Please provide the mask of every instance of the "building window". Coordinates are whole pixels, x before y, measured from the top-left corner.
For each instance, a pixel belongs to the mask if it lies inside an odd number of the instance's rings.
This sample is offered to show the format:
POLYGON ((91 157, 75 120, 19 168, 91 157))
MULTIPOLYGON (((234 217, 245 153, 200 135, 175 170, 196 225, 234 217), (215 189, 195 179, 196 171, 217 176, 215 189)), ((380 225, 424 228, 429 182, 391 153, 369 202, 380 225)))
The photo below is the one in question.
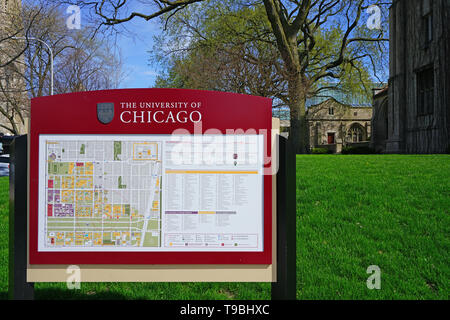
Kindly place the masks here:
POLYGON ((364 140, 364 130, 362 126, 358 124, 353 124, 348 132, 347 138, 347 142, 354 143, 363 142, 364 140))
POLYGON ((388 140, 389 138, 389 120, 387 111, 386 110, 385 117, 385 123, 384 121, 385 129, 384 127, 385 135, 385 140, 388 140))
POLYGON ((423 39, 423 43, 425 48, 429 47, 429 46, 433 39, 433 10, 432 1, 430 0, 422 0, 422 23, 423 39))
POLYGON ((428 13, 423 17, 424 43, 425 47, 428 47, 432 41, 433 39, 433 18, 432 13, 428 13))
POLYGON ((354 112, 354 116, 357 116, 358 114, 358 112, 354 112))
POLYGON ((329 111, 329 115, 334 115, 334 108, 332 107, 330 107, 328 111, 329 111))
POLYGON ((431 67, 417 73, 417 115, 420 116, 431 114, 434 112, 434 71, 433 67, 431 67))

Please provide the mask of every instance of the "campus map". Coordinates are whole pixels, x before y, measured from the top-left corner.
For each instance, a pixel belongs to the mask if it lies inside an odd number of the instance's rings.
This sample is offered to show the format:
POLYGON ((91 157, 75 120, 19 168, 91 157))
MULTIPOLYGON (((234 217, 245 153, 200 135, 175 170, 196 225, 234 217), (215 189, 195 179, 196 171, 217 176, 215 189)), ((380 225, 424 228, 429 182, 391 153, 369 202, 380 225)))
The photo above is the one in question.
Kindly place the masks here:
POLYGON ((46 247, 159 247, 161 239, 161 164, 159 152, 162 143, 149 141, 143 142, 106 140, 90 141, 69 141, 47 140, 46 145, 46 211, 46 247))
POLYGON ((263 138, 257 135, 236 135, 229 137, 221 135, 212 135, 202 138, 186 135, 40 135, 39 146, 39 172, 38 251, 89 251, 98 252, 133 251, 263 251, 263 246, 263 138))

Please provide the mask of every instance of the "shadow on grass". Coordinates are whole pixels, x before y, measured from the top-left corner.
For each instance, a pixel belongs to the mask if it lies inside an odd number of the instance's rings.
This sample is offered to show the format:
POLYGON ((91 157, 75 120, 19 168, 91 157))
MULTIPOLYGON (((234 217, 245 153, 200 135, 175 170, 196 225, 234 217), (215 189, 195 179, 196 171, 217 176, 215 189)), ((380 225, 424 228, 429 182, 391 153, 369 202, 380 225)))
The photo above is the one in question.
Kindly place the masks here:
MULTIPOLYGON (((92 293, 80 292, 80 290, 68 290, 53 288, 47 289, 39 289, 35 290, 34 300, 125 300, 130 299, 123 295, 116 292, 108 292, 92 293)), ((9 299, 7 290, 4 292, 0 292, 0 300, 7 300, 9 299)), ((138 299, 145 300, 145 297, 137 298, 138 299)))
POLYGON ((116 292, 86 292, 78 290, 66 290, 55 288, 48 288, 44 289, 39 289, 35 290, 35 300, 123 300, 127 299, 126 296, 116 292))

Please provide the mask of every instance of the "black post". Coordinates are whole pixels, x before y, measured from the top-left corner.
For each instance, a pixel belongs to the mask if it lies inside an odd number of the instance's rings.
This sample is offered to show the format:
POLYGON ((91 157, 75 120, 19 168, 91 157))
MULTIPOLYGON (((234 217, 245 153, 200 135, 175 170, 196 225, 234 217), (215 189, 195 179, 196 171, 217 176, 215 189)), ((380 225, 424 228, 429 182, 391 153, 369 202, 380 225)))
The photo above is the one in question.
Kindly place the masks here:
POLYGON ((27 135, 24 135, 15 137, 10 146, 10 192, 9 225, 9 298, 16 300, 32 300, 34 297, 34 284, 27 282, 26 274, 27 268, 27 167, 27 135))
POLYGON ((295 154, 290 142, 285 137, 279 136, 279 167, 277 175, 277 258, 277 282, 272 282, 272 300, 296 300, 296 165, 295 154))

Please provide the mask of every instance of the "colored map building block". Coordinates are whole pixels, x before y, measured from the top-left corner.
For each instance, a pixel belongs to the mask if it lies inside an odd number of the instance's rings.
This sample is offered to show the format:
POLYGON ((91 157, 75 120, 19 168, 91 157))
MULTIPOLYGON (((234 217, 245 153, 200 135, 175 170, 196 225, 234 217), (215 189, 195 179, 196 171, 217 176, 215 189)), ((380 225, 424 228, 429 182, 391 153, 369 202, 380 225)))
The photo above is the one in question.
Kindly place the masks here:
POLYGON ((47 216, 51 217, 52 215, 53 217, 53 206, 52 204, 48 204, 47 209, 47 216))

